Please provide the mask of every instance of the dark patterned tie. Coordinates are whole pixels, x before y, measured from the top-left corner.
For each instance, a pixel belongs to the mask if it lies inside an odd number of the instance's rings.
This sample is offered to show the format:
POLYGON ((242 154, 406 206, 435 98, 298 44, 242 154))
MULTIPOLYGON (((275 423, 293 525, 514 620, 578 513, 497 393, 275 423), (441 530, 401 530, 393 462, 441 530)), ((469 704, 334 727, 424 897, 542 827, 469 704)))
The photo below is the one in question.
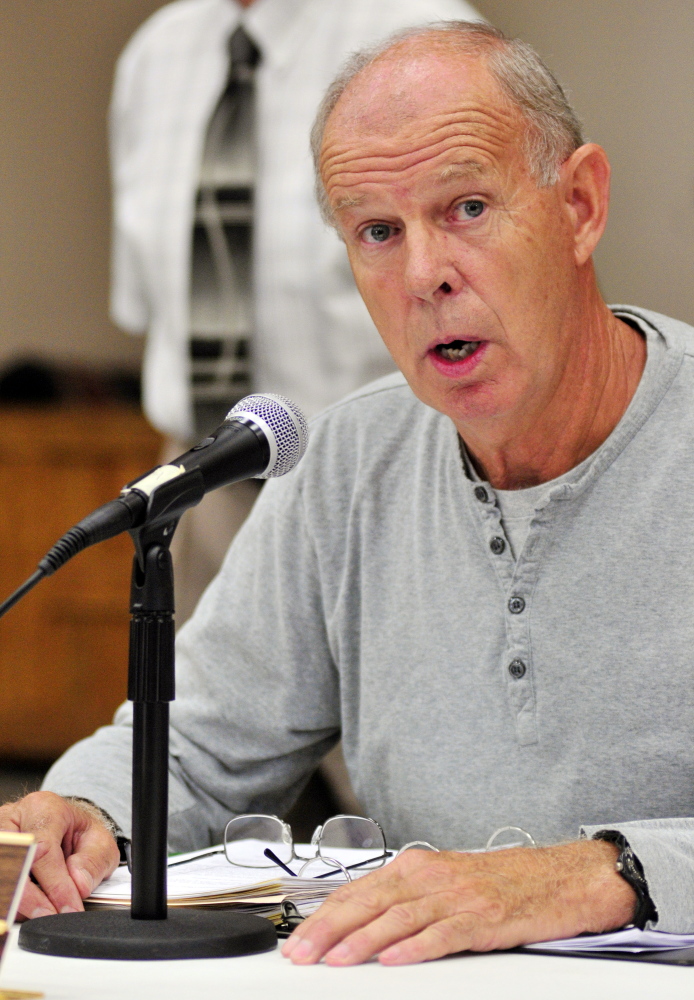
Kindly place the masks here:
POLYGON ((252 260, 253 193, 255 177, 255 100, 254 77, 261 53, 243 27, 238 27, 229 40, 230 70, 228 84, 209 123, 197 199, 192 245, 190 355, 196 439, 203 436, 220 424, 231 406, 251 390, 250 343, 253 330, 252 260))

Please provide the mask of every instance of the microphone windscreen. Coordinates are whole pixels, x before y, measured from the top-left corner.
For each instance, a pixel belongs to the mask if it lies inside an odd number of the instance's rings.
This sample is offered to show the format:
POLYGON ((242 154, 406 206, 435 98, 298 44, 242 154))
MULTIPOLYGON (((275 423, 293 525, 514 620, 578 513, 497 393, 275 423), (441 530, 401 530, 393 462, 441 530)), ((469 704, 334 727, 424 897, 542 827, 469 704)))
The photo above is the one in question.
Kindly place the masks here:
POLYGON ((271 456, 268 465, 263 473, 255 478, 262 479, 281 476, 293 469, 305 453, 308 441, 308 428, 306 420, 302 412, 292 401, 281 395, 272 393, 262 394, 258 393, 242 398, 227 414, 226 421, 242 418, 250 418, 263 430, 270 446, 271 456))

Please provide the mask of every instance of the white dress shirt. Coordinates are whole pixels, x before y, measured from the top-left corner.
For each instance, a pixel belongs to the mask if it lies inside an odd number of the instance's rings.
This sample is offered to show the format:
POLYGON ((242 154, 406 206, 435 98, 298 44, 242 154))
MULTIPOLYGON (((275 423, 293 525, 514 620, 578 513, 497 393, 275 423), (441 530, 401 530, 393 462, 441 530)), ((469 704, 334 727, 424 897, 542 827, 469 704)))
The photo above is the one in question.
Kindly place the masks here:
POLYGON ((400 28, 441 19, 480 17, 464 0, 258 0, 245 10, 231 0, 177 0, 158 11, 136 32, 121 56, 116 71, 111 118, 114 218, 112 312, 115 322, 132 333, 148 333, 144 367, 144 407, 152 423, 163 432, 185 440, 192 432, 188 345, 191 236, 195 197, 208 122, 226 82, 228 69, 227 39, 241 22, 263 51, 257 74, 258 165, 254 227, 255 324, 253 341, 254 389, 285 393, 310 415, 393 367, 353 282, 343 243, 321 222, 314 198, 309 133, 315 111, 325 89, 348 54, 400 28))

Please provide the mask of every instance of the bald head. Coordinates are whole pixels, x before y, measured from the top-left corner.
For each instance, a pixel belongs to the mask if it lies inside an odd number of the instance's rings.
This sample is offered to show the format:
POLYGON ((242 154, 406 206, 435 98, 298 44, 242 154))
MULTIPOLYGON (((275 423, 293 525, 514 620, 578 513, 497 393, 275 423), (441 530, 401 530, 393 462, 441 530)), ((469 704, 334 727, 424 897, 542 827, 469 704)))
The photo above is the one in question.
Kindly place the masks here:
POLYGON ((332 217, 340 229, 341 209, 355 206, 366 192, 360 184, 407 183, 413 171, 425 160, 441 182, 465 176, 482 176, 503 161, 508 150, 517 151, 523 144, 524 118, 489 72, 485 59, 475 55, 462 55, 443 39, 435 38, 433 45, 421 38, 405 40, 373 61, 350 81, 332 111, 324 131, 319 167, 332 217))
MULTIPOLYGON (((459 82, 470 76, 470 64, 484 68, 487 63, 483 53, 462 48, 452 34, 432 33, 425 35, 417 35, 401 39, 379 54, 351 78, 336 101, 326 122, 326 129, 337 127, 349 127, 369 130, 382 135, 399 128, 416 117, 420 111, 418 98, 422 89, 426 90, 442 65, 447 65, 452 81, 459 82)), ((498 87, 497 97, 501 100, 501 93, 498 87)))
POLYGON ((442 60, 446 60, 452 87, 456 88, 473 66, 490 76, 494 84, 490 90, 497 104, 509 115, 516 114, 529 170, 541 186, 556 183, 559 165, 584 142, 580 125, 559 84, 531 47, 517 40, 508 40, 496 29, 483 23, 458 21, 401 31, 376 47, 353 56, 328 90, 318 111, 311 138, 316 174, 316 190, 323 217, 333 225, 334 219, 327 197, 321 170, 322 153, 326 130, 339 124, 348 131, 372 129, 375 135, 402 128, 417 115, 416 98, 422 87, 426 87, 442 60))

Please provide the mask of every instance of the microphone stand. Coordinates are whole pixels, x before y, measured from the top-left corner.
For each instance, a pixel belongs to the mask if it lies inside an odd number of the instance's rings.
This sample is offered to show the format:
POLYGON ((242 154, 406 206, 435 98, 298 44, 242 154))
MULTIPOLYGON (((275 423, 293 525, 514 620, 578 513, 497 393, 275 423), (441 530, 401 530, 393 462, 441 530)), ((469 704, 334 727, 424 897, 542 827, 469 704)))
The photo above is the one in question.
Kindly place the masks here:
POLYGON ((264 951, 276 946, 276 931, 266 918, 220 910, 183 907, 167 909, 167 868, 169 705, 175 696, 174 611, 173 569, 169 548, 182 511, 197 504, 204 494, 204 481, 198 468, 156 488, 149 498, 146 524, 130 532, 135 545, 131 584, 128 698, 133 704, 132 813, 132 893, 130 910, 96 910, 38 918, 22 924, 19 943, 25 950, 70 957, 152 959, 223 957, 264 951))
POLYGON ((173 567, 169 548, 174 533, 169 525, 142 528, 132 532, 136 548, 131 581, 128 699, 133 702, 132 812, 131 857, 132 879, 131 914, 133 919, 158 920, 167 919, 167 863, 169 703, 175 699, 174 617, 173 567))

